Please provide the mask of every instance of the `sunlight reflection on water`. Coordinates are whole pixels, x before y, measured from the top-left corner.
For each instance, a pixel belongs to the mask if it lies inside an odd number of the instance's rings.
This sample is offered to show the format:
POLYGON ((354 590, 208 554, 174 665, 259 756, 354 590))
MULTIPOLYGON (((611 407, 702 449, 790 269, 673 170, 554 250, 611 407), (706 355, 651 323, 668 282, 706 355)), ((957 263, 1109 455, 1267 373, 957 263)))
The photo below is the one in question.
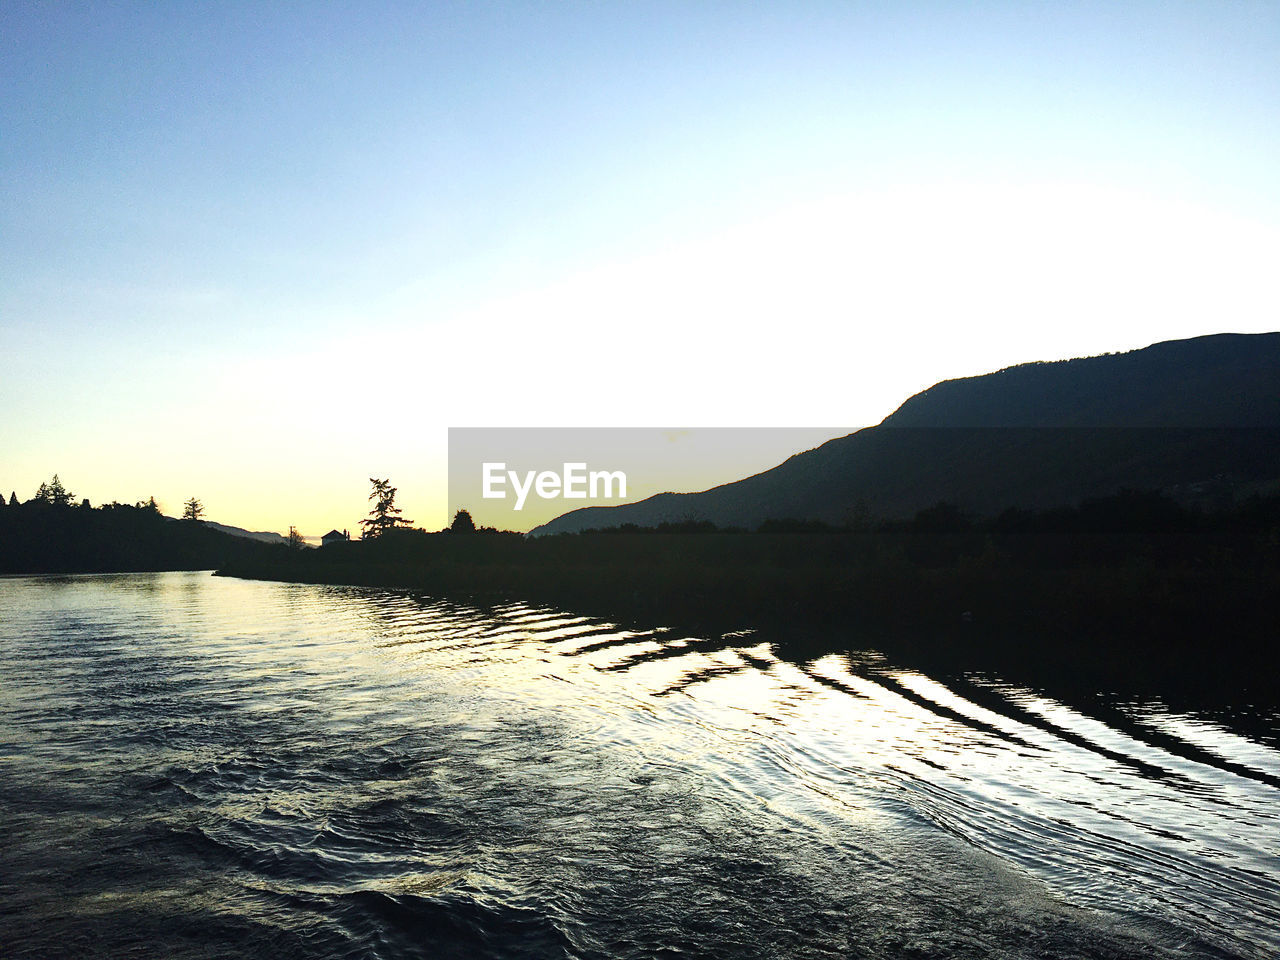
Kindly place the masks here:
POLYGON ((1271 956, 1280 946, 1279 754, 1265 739, 1156 704, 1102 698, 1082 707, 992 676, 929 676, 870 652, 839 652, 793 663, 754 633, 702 639, 659 627, 643 630, 514 603, 484 610, 379 591, 237 581, 183 573, 0 580, 0 804, 9 835, 0 859, 0 930, 12 956, 42 956, 61 943, 84 952, 214 956, 235 944, 240 955, 697 956, 1271 956))

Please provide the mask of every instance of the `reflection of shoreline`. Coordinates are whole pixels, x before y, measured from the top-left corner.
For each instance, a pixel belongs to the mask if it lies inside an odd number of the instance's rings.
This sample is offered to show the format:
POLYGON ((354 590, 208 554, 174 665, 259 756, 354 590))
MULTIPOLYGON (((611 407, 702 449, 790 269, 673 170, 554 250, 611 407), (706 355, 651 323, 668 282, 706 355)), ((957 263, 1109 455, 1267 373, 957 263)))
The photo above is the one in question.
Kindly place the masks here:
MULTIPOLYGON (((899 556, 879 556, 897 541, 881 535, 602 534, 529 540, 520 537, 411 535, 381 544, 376 541, 226 565, 219 573, 243 578, 381 587, 482 602, 514 600, 554 604, 600 617, 673 625, 711 637, 747 627, 778 634, 790 645, 833 649, 882 648, 951 662, 956 670, 982 669, 990 662, 1021 664, 1030 673, 1129 686, 1217 689, 1277 700, 1274 601, 1280 594, 1280 571, 1272 569, 1164 567, 1136 561, 1109 566, 1041 568, 1009 558, 954 557, 948 565, 924 566, 899 556)), ((930 541, 942 550, 948 537, 930 541)))
POLYGON ((128 955, 141 925, 148 944, 180 952, 189 927, 204 948, 246 956, 280 955, 281 931, 338 929, 343 939, 311 939, 288 955, 349 955, 376 936, 410 956, 425 942, 440 953, 491 956, 530 953, 528 927, 469 907, 473 899, 516 889, 526 907, 563 917, 629 956, 628 943, 654 954, 679 931, 692 957, 714 935, 716 956, 757 956, 775 931, 798 931, 779 956, 812 956, 817 930, 832 957, 866 943, 892 957, 925 920, 952 945, 1000 954, 1013 941, 1054 956, 1227 955, 1262 955, 1275 938, 1274 830, 1276 751, 1227 727, 1112 695, 1069 698, 1002 676, 959 676, 904 657, 838 654, 801 658, 774 633, 742 630, 722 638, 581 616, 550 605, 453 603, 380 590, 275 585, 181 574, 73 578, 73 590, 34 577, 0 597, 9 725, 27 734, 9 785, 21 808, 14 819, 15 937, 31 953, 66 931, 128 955), (1177 936, 1131 941, 1115 919, 1141 900, 1144 939, 1158 924, 1177 936), (489 952, 446 940, 458 915, 483 933, 489 952), (211 925, 200 890, 231 905, 211 925), (874 946, 890 923, 905 934, 884 952, 874 946), (297 898, 299 888, 339 891, 331 902, 297 898), (162 909, 139 914, 131 907, 141 895, 162 909), (484 870, 494 885, 479 890, 469 882, 484 870), (83 833, 104 843, 65 843, 83 833), (254 917, 272 917, 260 938, 254 917))

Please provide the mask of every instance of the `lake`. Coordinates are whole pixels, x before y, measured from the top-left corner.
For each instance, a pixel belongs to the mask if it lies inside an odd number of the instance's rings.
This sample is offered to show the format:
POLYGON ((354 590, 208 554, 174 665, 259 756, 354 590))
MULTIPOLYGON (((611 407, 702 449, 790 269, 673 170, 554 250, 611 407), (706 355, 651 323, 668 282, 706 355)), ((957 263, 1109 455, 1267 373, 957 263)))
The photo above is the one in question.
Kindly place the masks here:
POLYGON ((1195 705, 1121 691, 1061 692, 993 672, 929 671, 872 650, 836 648, 798 658, 754 633, 698 638, 660 624, 623 626, 525 603, 482 608, 377 590, 241 581, 196 572, 0 579, 0 952, 7 957, 1056 957, 1271 957, 1280 952, 1280 716, 1267 704, 1195 705))

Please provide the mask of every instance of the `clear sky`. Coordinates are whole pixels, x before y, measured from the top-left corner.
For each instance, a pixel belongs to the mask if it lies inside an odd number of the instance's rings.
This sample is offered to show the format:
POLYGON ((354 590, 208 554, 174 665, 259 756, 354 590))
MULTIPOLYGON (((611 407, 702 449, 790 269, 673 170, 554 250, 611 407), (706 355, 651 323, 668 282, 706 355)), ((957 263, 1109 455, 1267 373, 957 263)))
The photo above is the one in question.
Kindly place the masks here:
POLYGON ((428 528, 444 525, 448 426, 867 426, 931 383, 1024 361, 1103 353, 1202 333, 1280 329, 1280 4, 1270 3, 390 3, 4 3, 0 11, 0 486, 26 500, 53 472, 93 503, 157 498, 171 515, 193 494, 216 520, 261 530, 353 528, 367 509, 368 477, 390 477, 407 516, 428 528))

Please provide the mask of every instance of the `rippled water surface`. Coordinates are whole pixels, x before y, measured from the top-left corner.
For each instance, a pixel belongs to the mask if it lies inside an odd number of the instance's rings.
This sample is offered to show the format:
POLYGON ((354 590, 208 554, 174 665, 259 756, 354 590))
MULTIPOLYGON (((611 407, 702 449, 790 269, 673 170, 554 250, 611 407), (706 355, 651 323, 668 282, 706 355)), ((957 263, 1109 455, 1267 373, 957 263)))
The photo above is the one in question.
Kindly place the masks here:
POLYGON ((1280 952, 1280 757, 1275 716, 1243 704, 1231 715, 1192 713, 1109 693, 1075 703, 989 675, 929 676, 868 652, 790 662, 753 634, 701 639, 668 629, 632 630, 554 610, 515 605, 483 610, 385 592, 226 580, 202 573, 0 579, 0 954, 9 957, 1220 957, 1271 957, 1280 952))

